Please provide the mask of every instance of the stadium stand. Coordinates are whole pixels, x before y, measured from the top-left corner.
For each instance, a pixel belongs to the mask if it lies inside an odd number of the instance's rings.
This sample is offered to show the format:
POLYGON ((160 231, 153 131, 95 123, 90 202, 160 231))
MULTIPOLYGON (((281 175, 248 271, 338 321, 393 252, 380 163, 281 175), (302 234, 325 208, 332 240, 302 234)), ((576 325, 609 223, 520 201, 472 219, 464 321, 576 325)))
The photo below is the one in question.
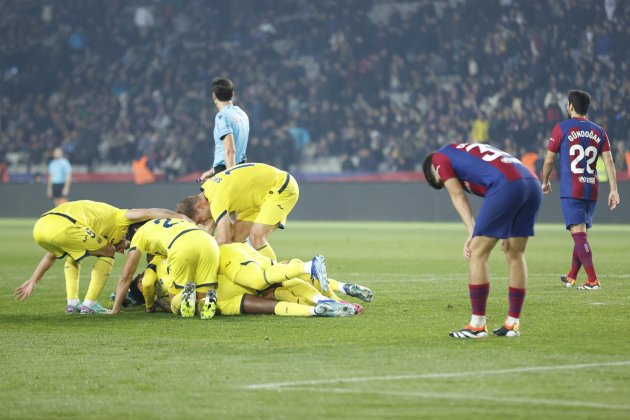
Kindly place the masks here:
MULTIPOLYGON (((567 89, 578 87, 593 93, 592 119, 606 128, 613 143, 627 143, 630 137, 630 48, 630 3, 617 1, 539 0, 524 2, 509 0, 390 1, 364 0, 280 1, 272 0, 207 2, 66 0, 51 2, 24 0, 0 5, 0 71, 0 161, 8 163, 10 173, 32 175, 43 172, 53 147, 60 144, 78 172, 131 172, 131 162, 146 156, 149 169, 169 180, 207 168, 212 156, 212 127, 215 110, 209 96, 209 84, 216 75, 227 75, 237 84, 237 103, 249 113, 252 127, 248 159, 295 170, 315 172, 368 172, 415 171, 424 153, 452 140, 473 139, 494 144, 519 156, 543 149, 555 122, 565 117, 564 102, 567 89)), ((628 159, 618 159, 619 171, 628 173, 628 159)))

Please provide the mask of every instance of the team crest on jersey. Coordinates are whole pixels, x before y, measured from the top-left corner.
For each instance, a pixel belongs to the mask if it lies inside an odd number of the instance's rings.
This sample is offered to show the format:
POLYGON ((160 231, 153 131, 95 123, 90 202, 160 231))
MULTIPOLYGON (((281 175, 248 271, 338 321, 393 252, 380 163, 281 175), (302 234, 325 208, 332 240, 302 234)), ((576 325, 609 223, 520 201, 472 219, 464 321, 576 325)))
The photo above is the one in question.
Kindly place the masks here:
POLYGON ((222 178, 218 177, 214 177, 214 182, 216 183, 220 183, 222 180, 222 178))

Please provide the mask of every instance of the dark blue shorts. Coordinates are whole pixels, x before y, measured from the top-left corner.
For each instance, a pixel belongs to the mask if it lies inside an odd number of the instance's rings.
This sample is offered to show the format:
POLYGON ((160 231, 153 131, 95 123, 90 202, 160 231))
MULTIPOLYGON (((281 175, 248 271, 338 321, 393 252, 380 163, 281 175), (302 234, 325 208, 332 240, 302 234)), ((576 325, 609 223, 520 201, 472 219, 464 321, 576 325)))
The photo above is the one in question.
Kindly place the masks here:
POLYGON ((503 239, 514 237, 525 237, 534 236, 534 225, 542 200, 542 188, 538 179, 527 178, 514 181, 501 187, 495 191, 489 191, 484 200, 476 220, 473 236, 484 236, 503 239))
POLYGON ((566 229, 569 229, 571 225, 585 224, 588 229, 590 229, 592 225, 592 220, 596 207, 596 201, 571 198, 569 197, 563 197, 561 200, 561 206, 565 221, 566 229))

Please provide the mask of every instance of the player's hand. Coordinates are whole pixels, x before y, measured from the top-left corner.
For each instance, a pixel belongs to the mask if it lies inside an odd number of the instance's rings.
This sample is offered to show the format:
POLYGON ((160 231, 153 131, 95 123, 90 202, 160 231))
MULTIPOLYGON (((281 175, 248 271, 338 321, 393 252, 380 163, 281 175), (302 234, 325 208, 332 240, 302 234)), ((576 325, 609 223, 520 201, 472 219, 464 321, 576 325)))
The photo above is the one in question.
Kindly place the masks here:
POLYGON ((22 301, 29 297, 32 293, 35 287, 35 283, 30 280, 27 280, 27 281, 17 288, 16 288, 14 293, 15 295, 15 299, 19 301, 22 301))
POLYGON ((620 200, 619 193, 616 191, 611 191, 608 198, 608 205, 610 210, 614 210, 619 203, 620 205, 620 200))
POLYGON ((52 190, 48 189, 47 192, 47 196, 48 198, 52 198, 52 190))
POLYGON ((551 183, 549 182, 542 184, 542 190, 544 194, 547 194, 551 192, 552 190, 551 183))
POLYGON ((463 254, 466 259, 470 259, 471 254, 470 245, 473 238, 473 237, 474 236, 470 235, 465 242, 463 250, 463 254))
POLYGON ((116 315, 120 313, 121 312, 120 309, 116 310, 112 309, 110 309, 107 311, 107 315, 116 315))
POLYGON ((62 191, 62 195, 65 197, 67 197, 69 193, 69 189, 66 187, 64 187, 62 191))
POLYGON ((214 175, 214 168, 211 169, 203 173, 200 177, 196 179, 197 180, 195 181, 200 183, 204 181, 214 175))
POLYGON ((155 303, 153 306, 149 308, 150 307, 145 307, 145 312, 147 313, 151 313, 155 312, 156 308, 155 303))

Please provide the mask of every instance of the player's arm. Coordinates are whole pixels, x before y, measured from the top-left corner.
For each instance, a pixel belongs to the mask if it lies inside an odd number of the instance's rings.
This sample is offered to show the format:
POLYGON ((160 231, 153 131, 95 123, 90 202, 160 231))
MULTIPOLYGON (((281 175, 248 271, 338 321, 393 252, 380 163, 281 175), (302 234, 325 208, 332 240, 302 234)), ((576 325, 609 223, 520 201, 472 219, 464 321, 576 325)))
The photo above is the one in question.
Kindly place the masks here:
POLYGON ((542 173, 542 187, 545 194, 552 191, 550 182, 549 181, 550 176, 553 169, 557 153, 548 150, 546 154, 543 166, 542 173))
POLYGON ((47 196, 48 198, 52 198, 52 180, 50 170, 50 166, 49 168, 47 180, 47 196))
POLYGON ((469 246, 472 238, 474 227, 474 219, 471 207, 464 190, 457 178, 450 178, 443 182, 449 194, 454 207, 465 225, 469 235, 464 246, 464 256, 469 259, 470 256, 470 250, 469 246))
POLYGON ((174 218, 183 219, 190 222, 194 224, 194 223, 191 219, 184 215, 170 210, 157 208, 151 208, 147 209, 130 209, 125 212, 125 217, 134 223, 152 219, 169 218, 174 218))
POLYGON ((121 276, 120 276, 115 294, 116 298, 110 314, 116 314, 120 312, 128 290, 140 260, 142 254, 137 248, 129 251, 121 276))
POLYGON ((41 259, 31 277, 19 287, 15 289, 15 299, 19 301, 23 301, 31 295, 34 289, 43 277, 43 276, 50 268, 55 262, 56 258, 54 254, 48 251, 41 259))
POLYGON ((226 209, 219 217, 215 225, 215 239, 219 245, 226 244, 233 242, 233 237, 232 226, 229 213, 226 209))
POLYGON ((235 146, 234 137, 232 133, 230 133, 223 137, 222 141, 224 146, 225 159, 225 163, 226 169, 228 169, 236 165, 235 158, 235 146))
POLYGON ((142 293, 145 299, 145 304, 147 312, 153 312, 155 309, 155 303, 156 299, 155 290, 155 285, 157 281, 157 275, 156 271, 157 269, 154 264, 149 264, 145 270, 143 276, 141 280, 141 287, 142 293))
POLYGON ((209 170, 203 173, 200 177, 195 180, 197 182, 203 182, 214 175, 214 168, 210 168, 209 170))
POLYGON ((547 151, 543 165, 542 174, 542 188, 544 193, 546 194, 552 191, 550 182, 549 181, 550 176, 553 169, 557 153, 559 152, 563 137, 563 132, 560 124, 556 124, 552 130, 547 147, 547 151))
POLYGON ((616 171, 613 157, 611 151, 606 151, 602 153, 602 158, 604 162, 607 175, 610 187, 610 191, 608 199, 608 203, 610 210, 615 209, 620 202, 620 198, 617 187, 616 171))

